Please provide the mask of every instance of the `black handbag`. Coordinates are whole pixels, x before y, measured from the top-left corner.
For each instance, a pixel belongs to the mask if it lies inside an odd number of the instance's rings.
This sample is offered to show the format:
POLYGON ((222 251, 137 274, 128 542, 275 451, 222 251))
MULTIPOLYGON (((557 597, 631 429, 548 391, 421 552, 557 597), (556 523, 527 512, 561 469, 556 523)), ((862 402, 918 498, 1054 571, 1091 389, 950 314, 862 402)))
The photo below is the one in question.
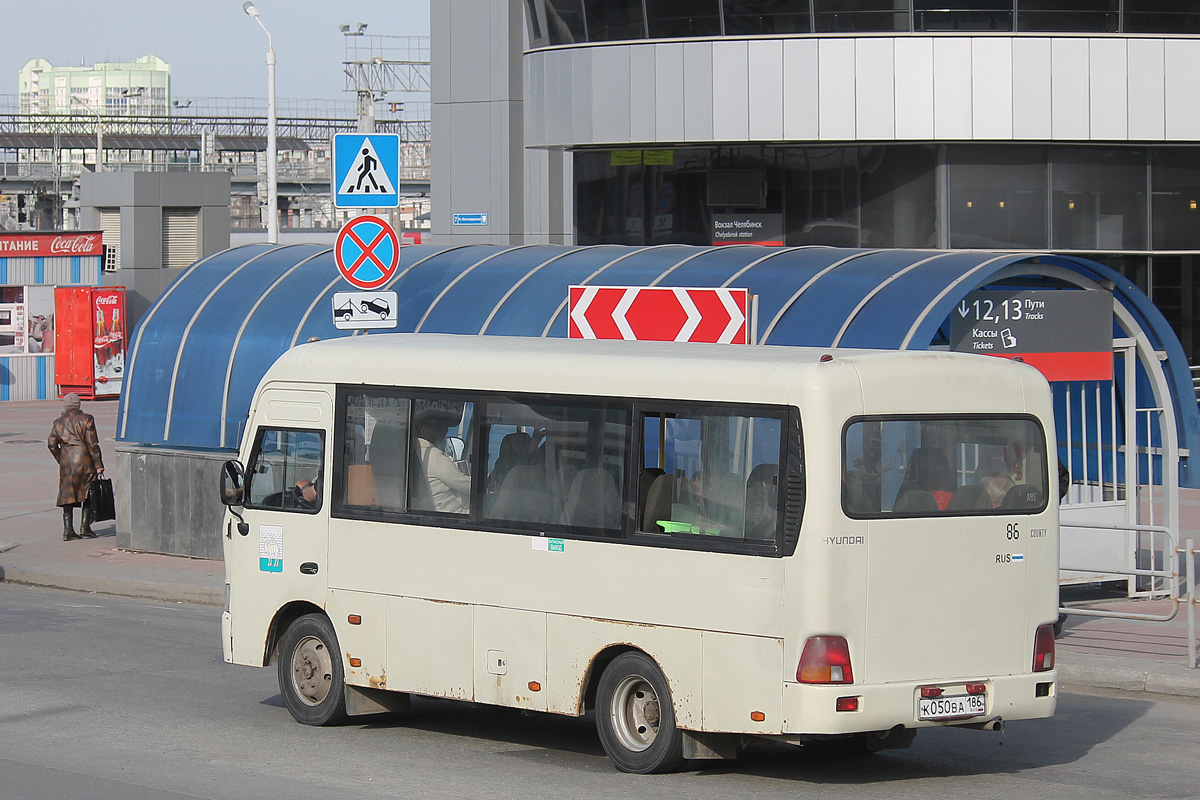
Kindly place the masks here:
POLYGON ((111 479, 96 477, 90 483, 86 502, 92 511, 92 520, 96 522, 116 520, 115 507, 115 501, 111 479))

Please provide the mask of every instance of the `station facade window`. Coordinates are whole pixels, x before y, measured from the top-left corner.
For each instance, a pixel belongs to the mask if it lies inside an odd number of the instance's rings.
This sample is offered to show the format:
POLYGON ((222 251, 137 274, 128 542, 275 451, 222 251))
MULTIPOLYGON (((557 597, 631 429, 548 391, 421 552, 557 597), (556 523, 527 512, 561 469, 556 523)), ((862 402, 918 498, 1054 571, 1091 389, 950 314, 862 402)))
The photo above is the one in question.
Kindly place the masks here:
POLYGON ((1200 281, 1196 276, 1200 251, 1200 148, 1189 146, 1076 146, 961 144, 816 146, 754 145, 689 147, 649 150, 578 150, 574 155, 576 244, 726 244, 721 232, 738 223, 763 233, 735 243, 860 247, 1030 249, 1076 253, 1104 263, 1126 276, 1150 296, 1175 328, 1191 361, 1200 360, 1200 327, 1191 321, 1200 307, 1200 281), (1151 251, 1174 251, 1169 255, 1151 255, 1151 251))
POLYGON ((949 31, 1200 34, 1200 0, 643 0, 527 0, 530 40, 533 47, 604 41, 811 33, 932 32, 949 31))

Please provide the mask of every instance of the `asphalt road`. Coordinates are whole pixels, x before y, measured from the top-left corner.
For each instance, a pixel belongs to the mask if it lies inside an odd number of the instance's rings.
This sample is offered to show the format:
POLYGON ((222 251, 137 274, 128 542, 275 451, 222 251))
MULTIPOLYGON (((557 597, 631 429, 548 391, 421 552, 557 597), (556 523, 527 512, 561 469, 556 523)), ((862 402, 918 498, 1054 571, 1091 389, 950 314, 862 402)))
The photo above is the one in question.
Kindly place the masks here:
POLYGON ((1003 734, 956 730, 921 731, 911 749, 860 757, 841 757, 770 743, 753 747, 737 762, 709 762, 701 768, 669 776, 632 776, 615 772, 602 753, 590 719, 570 719, 440 701, 415 701, 412 713, 322 730, 294 724, 279 698, 274 671, 225 665, 220 657, 218 608, 156 603, 0 584, 0 799, 139 800, 154 798, 488 798, 736 798, 903 798, 958 797, 1042 800, 1053 798, 1200 797, 1200 701, 1152 696, 1063 694, 1055 719, 1011 723, 1003 734))

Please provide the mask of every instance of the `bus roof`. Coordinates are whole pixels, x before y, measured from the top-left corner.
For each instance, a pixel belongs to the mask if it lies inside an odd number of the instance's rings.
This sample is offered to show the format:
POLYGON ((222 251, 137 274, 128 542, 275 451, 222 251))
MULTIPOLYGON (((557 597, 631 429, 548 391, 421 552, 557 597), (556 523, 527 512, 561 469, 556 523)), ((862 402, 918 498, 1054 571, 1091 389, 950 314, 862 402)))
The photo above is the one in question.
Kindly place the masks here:
MULTIPOLYGON (((796 401, 815 385, 861 392, 864 381, 884 386, 881 396, 902 397, 901 383, 922 395, 918 405, 929 411, 930 388, 945 389, 951 384, 992 408, 1005 387, 1022 397, 1032 389, 1049 394, 1045 380, 1034 368, 1005 359, 952 352, 859 350, 773 346, 749 346, 488 336, 467 337, 447 334, 375 334, 298 345, 281 356, 267 372, 262 383, 295 382, 517 392, 663 398, 703 401, 780 403, 796 401)), ((1023 399, 1008 399, 1003 409, 1022 408, 1023 399)))

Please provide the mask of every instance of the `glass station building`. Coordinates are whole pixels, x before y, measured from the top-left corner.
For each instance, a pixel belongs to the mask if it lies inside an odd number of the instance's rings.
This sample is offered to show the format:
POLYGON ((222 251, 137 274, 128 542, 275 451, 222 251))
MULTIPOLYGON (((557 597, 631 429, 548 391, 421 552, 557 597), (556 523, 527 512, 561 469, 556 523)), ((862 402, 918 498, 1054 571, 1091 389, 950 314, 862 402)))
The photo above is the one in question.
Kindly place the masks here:
POLYGON ((1121 271, 1149 295, 1178 333, 1191 363, 1200 363, 1200 281, 1200 106, 1195 83, 1200 71, 1200 0, 505 0, 432 6, 435 135, 450 146, 434 151, 434 232, 452 236, 434 241, 647 245, 740 243, 1049 252, 1087 256, 1121 271), (455 212, 490 212, 483 227, 455 226, 455 212), (479 130, 492 134, 481 148, 479 130))

